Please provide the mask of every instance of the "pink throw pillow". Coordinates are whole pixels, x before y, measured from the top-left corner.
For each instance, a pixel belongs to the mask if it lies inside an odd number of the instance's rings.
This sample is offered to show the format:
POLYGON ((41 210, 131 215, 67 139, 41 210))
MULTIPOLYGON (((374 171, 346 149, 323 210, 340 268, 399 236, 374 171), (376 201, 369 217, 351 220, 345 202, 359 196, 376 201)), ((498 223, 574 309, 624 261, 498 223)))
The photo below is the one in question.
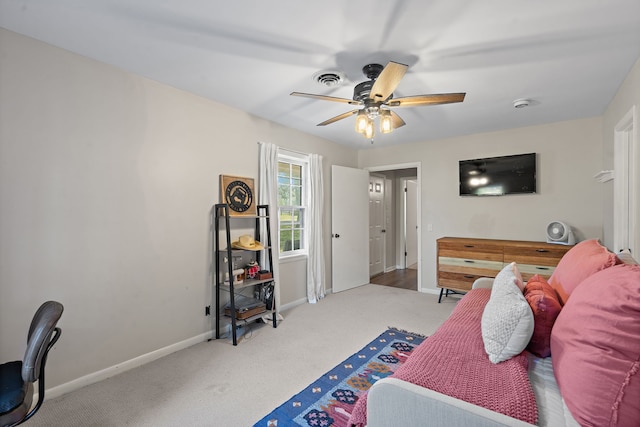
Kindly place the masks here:
POLYGON ((606 268, 613 266, 617 263, 616 255, 610 252, 595 239, 580 242, 567 252, 561 259, 549 280, 549 284, 555 289, 559 296, 562 305, 565 305, 571 294, 582 281, 594 273, 606 268))
POLYGON ((556 292, 542 276, 534 275, 527 283, 524 289, 524 295, 532 310, 534 315, 534 330, 533 335, 526 349, 537 356, 542 357, 547 357, 551 355, 550 342, 552 328, 562 308, 556 292))
POLYGON ((551 334, 554 373, 564 400, 576 421, 582 425, 627 427, 632 426, 637 427, 640 417, 640 266, 617 265, 594 274, 588 278, 575 290, 557 318, 551 334))

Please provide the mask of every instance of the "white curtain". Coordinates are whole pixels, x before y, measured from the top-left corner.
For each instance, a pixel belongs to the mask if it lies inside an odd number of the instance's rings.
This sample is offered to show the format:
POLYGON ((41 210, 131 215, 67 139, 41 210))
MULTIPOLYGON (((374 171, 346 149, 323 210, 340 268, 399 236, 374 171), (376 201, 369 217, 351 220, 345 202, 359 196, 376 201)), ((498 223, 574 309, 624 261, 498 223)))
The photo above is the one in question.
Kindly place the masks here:
MULTIPOLYGON (((279 255, 278 241, 277 202, 277 184, 278 162, 278 147, 271 143, 265 143, 259 142, 259 158, 258 203, 261 205, 268 205, 269 207, 273 266, 268 266, 268 257, 265 251, 262 257, 264 266, 261 267, 272 270, 274 279, 276 307, 280 307, 279 272, 279 265, 278 261, 279 255)), ((260 243, 267 244, 266 230, 261 230, 260 243)))
POLYGON ((325 276, 324 243, 323 215, 324 205, 324 188, 323 179, 322 156, 317 154, 311 154, 309 158, 309 188, 310 190, 307 215, 308 245, 307 278, 307 295, 309 303, 315 303, 320 299, 324 298, 325 294, 325 276))

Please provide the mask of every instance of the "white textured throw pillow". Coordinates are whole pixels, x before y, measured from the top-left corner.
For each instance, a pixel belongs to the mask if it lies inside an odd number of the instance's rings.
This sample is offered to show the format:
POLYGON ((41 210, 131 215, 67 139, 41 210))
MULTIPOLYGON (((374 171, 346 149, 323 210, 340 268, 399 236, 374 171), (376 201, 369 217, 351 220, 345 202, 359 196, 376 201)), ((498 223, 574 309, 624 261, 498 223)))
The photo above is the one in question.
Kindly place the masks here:
POLYGON ((505 267, 495 278, 490 299, 485 307, 482 317, 481 326, 483 342, 490 361, 496 363, 506 360, 522 352, 526 347, 532 337, 534 326, 534 315, 522 292, 523 285, 522 278, 514 262, 505 267))

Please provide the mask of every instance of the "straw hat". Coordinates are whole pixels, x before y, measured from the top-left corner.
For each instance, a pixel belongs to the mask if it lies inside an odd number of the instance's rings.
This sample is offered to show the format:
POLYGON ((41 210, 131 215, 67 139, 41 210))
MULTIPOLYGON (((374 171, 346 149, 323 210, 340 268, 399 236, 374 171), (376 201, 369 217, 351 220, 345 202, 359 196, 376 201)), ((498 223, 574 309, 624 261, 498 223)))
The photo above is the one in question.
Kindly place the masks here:
POLYGON ((255 240, 252 236, 248 235, 241 235, 237 241, 231 243, 233 248, 246 250, 259 251, 264 249, 264 246, 259 242, 255 240))

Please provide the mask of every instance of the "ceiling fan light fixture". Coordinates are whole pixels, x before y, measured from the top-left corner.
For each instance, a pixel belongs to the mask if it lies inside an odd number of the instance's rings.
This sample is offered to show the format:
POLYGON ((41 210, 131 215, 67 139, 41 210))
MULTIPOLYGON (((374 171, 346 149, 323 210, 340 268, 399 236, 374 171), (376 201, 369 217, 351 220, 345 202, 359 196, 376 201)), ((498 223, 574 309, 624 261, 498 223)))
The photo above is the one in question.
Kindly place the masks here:
POLYGON ((367 123, 365 131, 363 135, 364 137, 368 139, 372 139, 374 135, 374 124, 372 120, 367 118, 367 123))
POLYGON ((380 113, 380 132, 384 134, 393 132, 393 127, 391 114, 390 110, 381 109, 379 113, 380 113))
POLYGON ((355 125, 356 132, 364 134, 368 125, 369 121, 370 121, 365 111, 364 110, 360 110, 357 114, 355 125))
MULTIPOLYGON (((363 68, 363 72, 369 80, 359 83, 355 86, 352 99, 340 97, 298 92, 293 92, 289 95, 342 103, 359 107, 333 117, 318 124, 317 126, 325 126, 356 115, 355 131, 373 142, 377 117, 379 120, 379 133, 390 133, 406 124, 404 120, 395 112, 390 109, 396 107, 408 107, 446 104, 463 102, 466 93, 445 93, 408 96, 394 98, 393 93, 408 69, 408 65, 390 61, 384 67, 379 64, 368 64, 363 68)), ((327 86, 332 86, 340 83, 344 78, 343 73, 332 71, 321 71, 314 74, 314 79, 317 83, 327 86)))
POLYGON ((378 105, 370 105, 366 107, 365 106, 364 110, 369 118, 373 120, 380 115, 380 109, 378 105))

